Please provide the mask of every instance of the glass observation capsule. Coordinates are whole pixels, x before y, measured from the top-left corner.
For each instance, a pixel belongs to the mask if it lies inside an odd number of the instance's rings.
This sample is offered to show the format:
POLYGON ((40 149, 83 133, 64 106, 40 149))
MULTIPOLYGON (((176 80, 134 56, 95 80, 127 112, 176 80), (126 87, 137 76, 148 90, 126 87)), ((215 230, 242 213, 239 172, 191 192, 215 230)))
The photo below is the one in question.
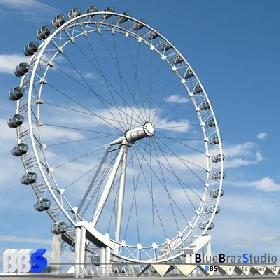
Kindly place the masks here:
POLYGON ((206 126, 209 127, 215 127, 216 123, 215 125, 215 121, 214 118, 212 118, 206 122, 206 126))
MULTIPOLYGON (((107 8, 106 7, 104 11, 106 12, 110 12, 113 13, 114 11, 113 7, 108 7, 107 8)), ((112 16, 111 14, 103 14, 102 17, 104 19, 106 19, 112 16)))
POLYGON ((182 56, 181 55, 177 55, 174 60, 174 64, 179 64, 183 62, 184 60, 182 56))
POLYGON ((37 34, 37 38, 41 40, 45 39, 51 34, 51 30, 49 26, 42 26, 39 30, 38 28, 37 34))
POLYGON ((168 43, 166 43, 162 46, 161 51, 167 51, 171 49, 172 49, 172 45, 168 43))
POLYGON ((196 85, 193 91, 193 94, 198 94, 203 92, 203 91, 202 87, 198 84, 199 85, 196 85))
POLYGON ((25 56, 30 56, 36 53, 38 49, 39 46, 38 43, 34 42, 29 42, 24 49, 24 52, 25 56))
POLYGON ((53 224, 51 229, 52 233, 57 234, 61 234, 66 232, 68 228, 67 227, 66 223, 61 221, 62 222, 57 222, 53 224))
POLYGON ((134 30, 139 30, 143 28, 144 26, 143 22, 142 24, 143 20, 141 19, 140 21, 142 22, 136 22, 133 27, 134 30))
POLYGON ((150 40, 155 39, 159 36, 157 32, 153 31, 150 31, 148 37, 150 40))
POLYGON ((15 156, 21 156, 27 153, 28 149, 28 145, 24 143, 20 143, 16 145, 11 151, 12 155, 15 156))
POLYGON ((24 93, 24 89, 21 87, 15 87, 17 88, 13 88, 9 93, 9 98, 11 101, 15 101, 20 99, 22 98, 24 93))
POLYGON ((42 198, 40 199, 36 202, 34 206, 35 210, 36 210, 40 212, 45 211, 50 209, 51 205, 51 201, 49 199, 45 198, 42 198))
POLYGON ((188 78, 194 77, 194 74, 192 70, 190 69, 189 68, 186 72, 185 77, 185 79, 190 79, 188 78))
POLYGON ((68 14, 68 16, 69 20, 70 20, 77 17, 81 15, 80 9, 76 8, 74 8, 70 10, 68 14))
POLYGON ((214 156, 213 155, 211 160, 213 163, 217 163, 220 162, 225 159, 225 156, 224 155, 220 156, 222 155, 220 154, 214 156))
POLYGON ((212 179, 215 180, 224 179, 225 177, 224 171, 222 174, 219 170, 219 172, 216 172, 212 174, 212 179))
POLYGON ((219 144, 220 141, 218 136, 216 134, 214 137, 213 135, 210 139, 210 144, 219 144))
POLYGON ((63 14, 59 14, 61 15, 57 15, 52 21, 52 26, 57 29, 58 28, 64 24, 65 23, 65 19, 63 14))
POLYGON ((19 114, 14 114, 16 115, 11 116, 8 121, 8 126, 11 128, 17 128, 19 126, 23 123, 24 119, 23 115, 19 114))
POLYGON ((87 14, 92 13, 94 13, 98 11, 98 8, 94 6, 89 6, 86 11, 87 14))
POLYGON ((207 226, 209 222, 210 221, 206 221, 201 223, 200 222, 199 228, 202 230, 206 230, 204 229, 210 230, 214 228, 214 224, 212 221, 208 227, 207 226))
POLYGON ((217 208, 215 212, 215 205, 213 205, 208 207, 207 207, 205 212, 208 214, 212 214, 213 213, 218 214, 220 211, 221 210, 219 206, 217 208))
MULTIPOLYGON (((120 16, 119 19, 119 23, 122 23, 120 24, 127 22, 128 20, 128 18, 126 17, 120 16)), ((123 15, 128 16, 129 16, 129 14, 127 11, 123 13, 123 15)))
POLYGON ((25 185, 29 185, 35 183, 37 179, 37 174, 34 172, 27 172, 27 174, 23 175, 22 180, 21 178, 21 183, 25 185))
MULTIPOLYGON (((215 198, 217 198, 219 195, 219 189, 214 190, 210 191, 210 197, 215 198)), ((220 196, 223 196, 224 194, 224 190, 221 190, 221 192, 220 196)))
POLYGON ((28 72, 29 68, 29 64, 25 62, 23 62, 18 65, 17 66, 15 71, 15 75, 18 77, 22 77, 23 76, 28 72))
POLYGON ((204 102, 200 104, 199 109, 202 110, 206 110, 210 109, 210 104, 208 102, 204 102))

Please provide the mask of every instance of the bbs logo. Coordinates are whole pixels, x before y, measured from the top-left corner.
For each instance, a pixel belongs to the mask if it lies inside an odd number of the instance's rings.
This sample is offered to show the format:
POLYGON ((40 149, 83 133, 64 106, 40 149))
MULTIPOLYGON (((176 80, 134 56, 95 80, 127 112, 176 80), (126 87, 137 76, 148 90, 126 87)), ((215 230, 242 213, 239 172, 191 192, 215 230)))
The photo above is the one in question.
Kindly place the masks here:
POLYGON ((46 252, 46 249, 37 249, 36 251, 29 249, 8 249, 4 251, 3 256, 3 272, 6 273, 41 273, 46 269, 47 265, 47 259, 43 256, 46 252))

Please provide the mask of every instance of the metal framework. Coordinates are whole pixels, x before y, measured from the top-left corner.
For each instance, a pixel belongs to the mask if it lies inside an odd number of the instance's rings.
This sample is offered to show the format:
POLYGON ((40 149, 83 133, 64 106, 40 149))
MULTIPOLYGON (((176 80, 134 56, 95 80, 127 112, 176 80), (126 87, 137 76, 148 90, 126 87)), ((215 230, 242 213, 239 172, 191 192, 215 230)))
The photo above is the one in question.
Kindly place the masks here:
MULTIPOLYGON (((75 246, 77 262, 81 262, 85 250, 95 255, 95 248, 104 248, 118 260, 152 263, 168 261, 183 255, 186 250, 195 248, 197 242, 203 239, 213 227, 213 219, 220 210, 218 203, 223 194, 222 185, 224 176, 222 147, 220 133, 212 106, 203 87, 194 70, 173 44, 157 31, 142 21, 129 16, 128 13, 119 14, 110 9, 99 12, 93 8, 82 15, 78 9, 74 9, 69 13, 67 21, 61 14, 53 20, 52 25, 57 28, 53 31, 46 26, 37 31, 38 38, 42 40, 42 44, 30 43, 25 49, 25 55, 32 55, 28 65, 19 65, 16 71, 16 76, 22 76, 20 85, 11 92, 10 99, 17 102, 16 113, 9 121, 9 126, 17 129, 18 144, 12 151, 13 155, 21 156, 25 172, 22 182, 30 185, 38 198, 37 211, 46 211, 54 222, 53 233, 62 234, 63 240, 73 247, 75 246), (89 53, 95 54, 89 38, 99 34, 104 41, 103 34, 111 34, 115 43, 118 34, 126 40, 133 40, 151 53, 151 57, 157 57, 162 65, 167 64, 172 77, 176 77, 185 93, 179 104, 192 104, 198 120, 197 127, 201 128, 202 136, 199 140, 203 145, 203 167, 194 159, 181 156, 178 151, 186 147, 194 151, 199 150, 189 142, 175 138, 172 127, 163 128, 173 133, 169 135, 163 135, 164 141, 159 138, 161 128, 157 126, 156 118, 162 105, 167 99, 162 96, 158 105, 153 107, 141 97, 137 98, 132 94, 129 101, 129 94, 121 96, 115 88, 114 82, 109 82, 98 63, 95 64, 108 88, 109 95, 104 97, 93 88, 82 74, 82 67, 74 65, 66 50, 74 45, 81 57, 88 57, 88 53, 83 51, 79 44, 82 39, 89 45, 89 53), (50 163, 50 158, 56 156, 49 151, 50 144, 45 143, 47 127, 54 127, 63 131, 70 128, 60 124, 49 124, 41 113, 47 105, 73 112, 80 110, 116 130, 116 136, 108 142, 110 133, 102 130, 98 131, 104 141, 102 146, 91 151, 87 155, 99 152, 99 162, 86 174, 91 174, 92 178, 80 202, 73 205, 67 194, 69 188, 56 180, 55 172, 58 167, 67 165, 62 163, 54 167, 50 163), (162 186, 177 224, 176 214, 180 213, 185 219, 184 212, 180 208, 174 194, 178 190, 166 185, 170 177, 186 196, 186 200, 194 209, 192 218, 186 219, 184 226, 180 226, 176 235, 162 242, 155 239, 151 244, 131 244, 122 238, 124 223, 123 219, 125 208, 128 179, 133 182, 131 174, 136 169, 143 170, 137 174, 147 186, 151 198, 153 227, 157 218, 162 225, 158 207, 155 202, 153 186, 155 181, 162 186), (90 91, 96 102, 106 110, 107 115, 94 108, 89 108, 71 92, 70 88, 65 92, 59 89, 59 85, 54 85, 48 76, 50 71, 56 71, 82 87, 84 91, 90 91), (114 207, 115 221, 114 238, 97 228, 114 187, 115 191, 114 207), (195 206, 190 194, 195 195, 198 191, 191 187, 186 191, 186 182, 181 170, 198 179, 200 185, 198 199, 195 206), (89 198, 92 193, 97 197, 97 205, 90 220, 85 221, 84 215, 91 202, 89 198), (65 98, 63 103, 49 101, 50 91, 65 98), (70 71, 59 66, 60 57, 74 68, 70 71), (173 166, 169 158, 178 160, 176 164, 180 164, 180 171, 173 166), (204 182, 196 169, 204 172, 204 182), (130 165, 133 160, 138 163, 138 167, 130 165), (147 169, 150 173, 149 182, 146 177, 147 169), (72 102, 75 106, 69 107, 66 102, 72 102), (123 102, 122 107, 114 98, 123 102), (151 151, 151 140, 155 147, 151 151), (140 148, 144 154, 141 160, 140 148), (89 245, 85 245, 85 240, 89 240, 89 245), (172 148, 179 144, 180 148, 172 148)), ((120 73, 118 60, 113 66, 120 77, 121 87, 125 86, 125 80, 120 73)), ((136 209, 135 187, 131 207, 136 209)), ((83 127, 76 127, 74 131, 84 131, 83 127)), ((118 51, 116 47, 114 57, 118 59, 118 51)), ((77 183, 79 179, 67 185, 77 183)), ((50 108, 49 115, 54 114, 50 108)))

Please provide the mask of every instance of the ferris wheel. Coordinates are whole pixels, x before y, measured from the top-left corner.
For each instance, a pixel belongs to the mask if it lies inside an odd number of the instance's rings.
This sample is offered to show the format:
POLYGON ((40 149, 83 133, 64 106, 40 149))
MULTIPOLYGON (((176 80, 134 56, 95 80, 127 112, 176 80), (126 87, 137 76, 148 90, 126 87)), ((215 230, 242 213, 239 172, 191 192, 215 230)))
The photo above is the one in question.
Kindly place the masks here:
POLYGON ((63 240, 71 246, 75 246, 75 227, 83 222, 87 232, 86 251, 94 254, 96 248, 111 247, 114 256, 125 260, 141 262, 155 262, 171 260, 181 255, 200 237, 208 233, 214 226, 213 220, 220 211, 219 202, 223 195, 222 184, 224 176, 223 165, 224 158, 218 126, 212 106, 203 87, 194 70, 177 48, 157 30, 124 12, 117 13, 110 7, 102 11, 91 5, 84 14, 78 9, 72 9, 67 16, 59 15, 53 19, 50 26, 43 26, 37 32, 37 40, 27 44, 23 53, 31 59, 16 66, 15 76, 21 77, 19 85, 10 91, 9 99, 16 103, 16 112, 8 121, 8 126, 17 130, 17 143, 11 151, 14 156, 21 157, 25 171, 20 183, 31 186, 38 199, 34 206, 37 211, 46 212, 53 221, 52 232, 63 236, 63 240))

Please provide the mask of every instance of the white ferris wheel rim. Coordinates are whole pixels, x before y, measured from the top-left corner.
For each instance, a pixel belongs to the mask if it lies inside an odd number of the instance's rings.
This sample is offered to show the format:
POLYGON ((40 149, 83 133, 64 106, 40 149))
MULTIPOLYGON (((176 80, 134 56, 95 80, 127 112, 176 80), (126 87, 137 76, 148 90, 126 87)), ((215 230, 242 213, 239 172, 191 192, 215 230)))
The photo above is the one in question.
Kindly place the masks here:
MULTIPOLYGON (((33 67, 30 82, 30 86, 28 92, 28 116, 29 134, 32 145, 33 152, 37 160, 39 170, 49 191, 53 198, 56 203, 67 219, 74 225, 76 224, 76 221, 71 217, 62 204, 59 200, 58 196, 54 192, 45 173, 43 166, 40 162, 33 133, 32 114, 31 108, 32 106, 32 86, 34 82, 36 74, 36 70, 43 54, 46 48, 53 38, 60 32, 76 21, 80 19, 87 18, 91 16, 98 15, 108 14, 117 17, 125 17, 134 22, 142 23, 148 30, 156 32, 164 41, 169 43, 173 48, 176 52, 179 55, 183 58, 185 62, 193 72, 197 80, 203 89, 203 93, 206 100, 211 104, 206 93, 195 72, 190 65, 186 60, 183 55, 179 52, 173 44, 172 44, 163 36, 157 31, 141 21, 129 16, 112 12, 108 12, 103 11, 87 14, 83 14, 77 17, 67 21, 60 27, 51 34, 42 44, 39 49, 40 50, 36 57, 36 60, 33 67)), ((219 182, 219 194, 216 200, 215 209, 217 209, 219 202, 221 194, 223 178, 221 178, 219 182)), ((211 105, 211 114, 215 120, 215 124, 217 135, 220 140, 220 134, 214 112, 211 105)), ((207 232, 207 228, 212 222, 215 216, 215 210, 211 216, 207 225, 204 231, 202 231, 201 236, 207 232)), ((207 164, 207 168, 210 172, 210 158, 206 156, 207 164)), ((219 150, 221 155, 223 154, 222 149, 221 141, 219 141, 219 150)), ((203 133, 204 137, 207 138, 204 126, 201 126, 203 133)), ((208 144, 205 140, 205 145, 206 155, 208 152, 208 144)), ((195 223, 196 226, 200 217, 200 214, 197 214, 197 219, 195 223)), ((220 169, 223 173, 223 161, 221 161, 220 165, 221 167, 220 169)), ((202 201, 199 207, 204 208, 204 202, 202 201)), ((189 90, 184 83, 182 83, 185 87, 188 93, 190 94, 189 90)), ((195 107, 197 107, 193 98, 191 98, 195 107)), ((198 111, 198 117, 201 123, 202 121, 198 111)), ((174 236, 174 240, 178 238, 178 236, 174 236)), ((63 193, 59 194, 63 197, 64 195, 63 193)), ((209 182, 209 173, 207 176, 209 182)), ((208 187, 206 181, 206 188, 208 187)), ((189 230, 192 231, 192 228, 189 230)), ((45 73, 46 75, 47 69, 45 73)), ((19 101, 18 104, 19 107, 19 101)))

